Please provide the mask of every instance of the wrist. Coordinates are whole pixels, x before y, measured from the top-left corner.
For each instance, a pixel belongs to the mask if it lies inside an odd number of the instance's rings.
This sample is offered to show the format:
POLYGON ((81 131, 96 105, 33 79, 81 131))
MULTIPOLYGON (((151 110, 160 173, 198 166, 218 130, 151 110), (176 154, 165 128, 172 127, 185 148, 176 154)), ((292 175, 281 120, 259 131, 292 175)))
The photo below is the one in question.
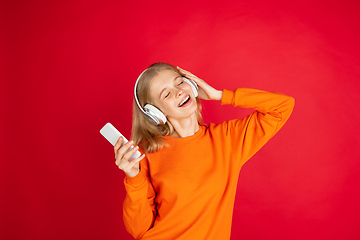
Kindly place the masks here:
POLYGON ((222 99, 223 91, 217 90, 216 96, 215 96, 214 100, 219 100, 220 101, 222 99))
POLYGON ((143 174, 139 173, 138 174, 132 177, 126 174, 125 181, 128 184, 135 187, 141 186, 145 181, 145 178, 143 174))

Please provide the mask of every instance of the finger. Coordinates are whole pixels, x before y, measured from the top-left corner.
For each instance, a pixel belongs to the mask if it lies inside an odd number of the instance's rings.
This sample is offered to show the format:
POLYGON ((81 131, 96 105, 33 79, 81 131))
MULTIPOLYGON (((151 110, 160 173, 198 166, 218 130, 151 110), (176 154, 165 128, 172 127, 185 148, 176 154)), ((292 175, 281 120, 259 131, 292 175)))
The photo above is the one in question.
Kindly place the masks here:
POLYGON ((119 168, 120 169, 124 171, 126 170, 124 170, 130 162, 126 161, 119 161, 117 159, 115 163, 119 168))
POLYGON ((184 76, 191 79, 195 81, 198 80, 200 80, 200 78, 199 78, 195 75, 190 72, 189 72, 185 70, 181 70, 181 74, 182 72, 184 76))
POLYGON ((129 151, 124 153, 123 155, 119 156, 115 162, 115 163, 120 169, 124 170, 126 166, 130 163, 130 157, 137 151, 139 147, 137 146, 133 148, 129 151))
POLYGON ((122 170, 129 176, 135 176, 140 173, 140 165, 141 164, 137 163, 135 165, 131 167, 129 166, 122 170))
POLYGON ((186 70, 181 68, 178 66, 177 65, 177 69, 182 71, 190 73, 190 72, 186 70))
POLYGON ((124 172, 130 172, 134 166, 140 162, 140 161, 144 159, 145 155, 146 154, 142 154, 141 156, 135 159, 128 163, 124 169, 123 168, 124 172))
POLYGON ((114 152, 116 153, 119 148, 120 148, 123 141, 123 137, 119 137, 119 138, 114 146, 114 152))
POLYGON ((145 154, 142 154, 140 157, 136 158, 131 161, 124 161, 119 164, 117 164, 119 168, 120 169, 124 171, 126 173, 131 173, 134 169, 132 168, 138 164, 143 158, 144 160, 145 154))
POLYGON ((118 150, 115 154, 115 158, 118 159, 120 158, 120 160, 123 156, 134 143, 133 141, 130 141, 128 142, 118 149, 118 150))
POLYGON ((179 67, 176 68, 181 72, 185 74, 190 74, 192 73, 179 67))
POLYGON ((195 75, 190 72, 184 70, 180 71, 186 76, 197 77, 195 75))
POLYGON ((125 160, 129 161, 130 157, 140 148, 137 146, 134 147, 126 153, 124 155, 123 160, 125 160))
POLYGON ((180 67, 176 67, 180 70, 180 72, 184 74, 185 77, 194 81, 199 85, 199 87, 203 86, 205 83, 206 85, 205 81, 198 77, 192 73, 183 69, 180 68, 180 67))
POLYGON ((198 81, 199 79, 199 78, 192 74, 186 74, 188 73, 184 74, 185 77, 189 79, 191 79, 195 81, 198 81))
POLYGON ((125 165, 126 165, 130 162, 133 162, 134 160, 135 159, 130 160, 131 156, 140 148, 137 146, 135 147, 134 147, 129 151, 125 153, 123 157, 116 162, 116 164, 120 166, 120 164, 125 165))

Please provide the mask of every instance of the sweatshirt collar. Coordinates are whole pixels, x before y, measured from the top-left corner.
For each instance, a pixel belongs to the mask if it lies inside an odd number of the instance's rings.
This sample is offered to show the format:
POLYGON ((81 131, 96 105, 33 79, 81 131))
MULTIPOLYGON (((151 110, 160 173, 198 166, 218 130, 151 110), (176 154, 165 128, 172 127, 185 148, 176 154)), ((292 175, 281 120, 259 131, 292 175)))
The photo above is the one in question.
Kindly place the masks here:
POLYGON ((199 128, 199 130, 194 134, 190 136, 186 137, 182 137, 178 138, 169 136, 164 136, 164 139, 166 143, 171 144, 181 144, 189 142, 194 140, 198 138, 203 135, 203 134, 205 127, 205 126, 200 125, 199 128))

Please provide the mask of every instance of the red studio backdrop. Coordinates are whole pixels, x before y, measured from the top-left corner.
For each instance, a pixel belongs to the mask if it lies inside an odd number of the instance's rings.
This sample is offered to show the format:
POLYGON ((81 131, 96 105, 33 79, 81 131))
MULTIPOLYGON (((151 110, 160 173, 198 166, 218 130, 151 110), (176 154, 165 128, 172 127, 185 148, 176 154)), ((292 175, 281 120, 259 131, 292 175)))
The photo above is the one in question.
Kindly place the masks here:
MULTIPOLYGON (((18 1, 1 2, 0 101, 0 239, 53 239, 133 239, 125 230, 122 220, 122 204, 125 194, 123 182, 124 173, 115 166, 112 146, 100 135, 99 130, 108 121, 114 124, 125 136, 130 137, 133 86, 138 75, 150 64, 161 61, 172 63, 190 71, 218 89, 244 87, 280 92, 294 97, 296 101, 294 112, 282 130, 251 159, 241 170, 234 209, 231 239, 323 240, 360 239, 360 143, 359 112, 360 92, 360 3, 354 0, 250 1, 237 0, 211 1, 79 1, 18 1)), ((203 101, 205 122, 220 122, 245 116, 252 111, 221 105, 217 102, 203 101)))

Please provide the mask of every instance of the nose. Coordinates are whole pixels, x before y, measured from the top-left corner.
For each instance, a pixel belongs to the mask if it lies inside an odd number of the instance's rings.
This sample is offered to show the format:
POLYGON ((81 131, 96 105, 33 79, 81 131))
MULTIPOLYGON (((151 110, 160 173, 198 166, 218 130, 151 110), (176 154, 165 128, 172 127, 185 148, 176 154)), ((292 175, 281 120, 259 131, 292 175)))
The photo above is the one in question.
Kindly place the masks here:
POLYGON ((178 88, 176 94, 176 96, 177 98, 181 97, 184 93, 183 89, 179 88, 178 88))

